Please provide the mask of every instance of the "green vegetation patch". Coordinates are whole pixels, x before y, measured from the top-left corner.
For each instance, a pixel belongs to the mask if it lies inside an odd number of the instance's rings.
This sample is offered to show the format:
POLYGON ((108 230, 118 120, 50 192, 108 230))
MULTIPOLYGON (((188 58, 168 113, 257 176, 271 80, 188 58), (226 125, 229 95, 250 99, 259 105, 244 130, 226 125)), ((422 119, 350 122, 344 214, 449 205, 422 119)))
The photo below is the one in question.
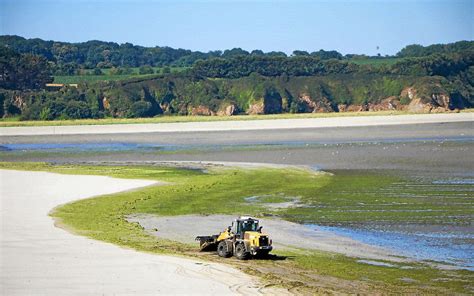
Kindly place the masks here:
POLYGON ((374 58, 363 57, 359 58, 353 58, 349 60, 351 62, 360 65, 369 65, 377 67, 386 66, 391 66, 403 60, 404 58, 393 57, 385 58, 374 58))
POLYGON ((310 206, 306 207, 286 209, 284 213, 280 213, 284 219, 300 222, 328 225, 352 225, 382 223, 409 224, 422 224, 441 225, 445 224, 468 225, 473 222, 472 208, 474 204, 472 197, 474 192, 471 184, 433 184, 433 179, 412 179, 397 175, 388 171, 342 171, 334 171, 334 175, 326 185, 317 190, 313 196, 303 195, 301 201, 310 206))
POLYGON ((162 215, 207 214, 247 214, 257 216, 275 215, 294 222, 327 225, 352 225, 376 223, 406 223, 440 225, 447 224, 468 225, 472 222, 473 190, 471 184, 433 184, 431 179, 414 180, 386 171, 336 171, 332 174, 315 172, 303 169, 288 168, 284 170, 272 168, 249 169, 231 168, 210 169, 206 172, 194 169, 181 169, 170 167, 144 166, 119 166, 52 165, 37 163, 1 163, 0 168, 18 168, 28 170, 46 170, 61 173, 73 174, 104 175, 120 178, 128 178, 167 181, 171 185, 148 187, 132 193, 117 194, 134 201, 133 211, 126 214, 143 213, 162 215), (284 208, 267 208, 266 203, 278 203, 297 199, 299 206, 284 208))
MULTIPOLYGON (((393 201, 408 201, 408 196, 397 198, 395 194, 385 194, 386 189, 399 183, 401 179, 390 175, 335 172, 336 175, 317 173, 301 169, 276 169, 268 168, 252 169, 222 168, 205 171, 151 166, 103 166, 53 165, 41 163, 0 163, 0 169, 36 170, 70 174, 105 175, 114 177, 166 181, 165 185, 147 187, 137 190, 91 198, 70 203, 55 209, 51 215, 60 221, 64 226, 81 235, 147 252, 182 254, 222 262, 216 255, 196 253, 197 247, 157 238, 148 234, 138 224, 126 222, 125 217, 130 214, 145 213, 164 215, 205 214, 222 214, 279 215, 289 220, 320 223, 346 222, 352 219, 358 221, 378 219, 377 209, 383 204, 393 201), (265 203, 282 202, 282 196, 298 196, 304 205, 317 207, 278 209, 263 208, 257 203, 247 202, 246 197, 266 195, 265 203), (362 203, 372 205, 366 213, 358 215, 352 212, 335 214, 335 208, 354 208, 362 203)), ((279 283, 296 291, 307 293, 335 291, 350 293, 355 289, 359 291, 389 293, 469 293, 472 271, 440 270, 418 263, 391 263, 387 266, 379 266, 363 263, 354 258, 319 251, 297 250, 295 251, 275 251, 278 256, 286 256, 286 260, 255 260, 243 262, 231 259, 225 261, 251 274, 259 275, 268 283, 279 283)), ((399 217, 388 215, 386 219, 393 221, 415 218, 419 214, 408 211, 412 216, 403 215, 399 217)), ((424 207, 428 200, 419 196, 409 205, 413 208, 424 207)), ((445 203, 446 213, 463 210, 445 203)))
POLYGON ((383 294, 390 293, 401 294, 405 293, 424 294, 444 294, 450 291, 466 292, 469 291, 468 281, 473 278, 472 272, 466 271, 459 271, 441 270, 427 267, 426 265, 417 263, 395 263, 381 260, 373 261, 367 261, 369 264, 362 262, 358 259, 336 254, 329 254, 324 252, 313 251, 306 252, 304 256, 289 253, 290 256, 294 256, 296 264, 303 269, 313 272, 319 275, 332 277, 357 283, 364 282, 373 286, 368 288, 371 294, 379 287, 383 287, 383 294))
POLYGON ((134 78, 150 78, 156 76, 155 74, 180 73, 190 68, 188 67, 149 67, 149 72, 142 71, 140 67, 134 67, 130 68, 125 68, 121 73, 115 69, 121 70, 121 68, 111 68, 87 70, 82 71, 83 73, 72 75, 54 75, 54 83, 68 84, 89 83, 93 83, 101 81, 113 81, 126 80, 134 78), (96 74, 98 72, 101 74, 96 74))
POLYGON ((141 75, 139 76, 135 74, 117 75, 110 75, 60 75, 54 76, 54 83, 67 84, 90 83, 101 81, 111 81, 124 80, 136 77, 150 76, 148 75, 141 75))

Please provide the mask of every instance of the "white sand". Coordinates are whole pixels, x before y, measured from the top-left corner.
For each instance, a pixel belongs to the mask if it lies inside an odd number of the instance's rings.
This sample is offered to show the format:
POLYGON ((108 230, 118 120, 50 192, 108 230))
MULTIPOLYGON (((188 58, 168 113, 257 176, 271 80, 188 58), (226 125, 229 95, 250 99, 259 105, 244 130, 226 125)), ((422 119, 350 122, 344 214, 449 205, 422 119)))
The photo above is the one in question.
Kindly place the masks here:
POLYGON ((0 170, 0 295, 139 295, 178 294, 183 295, 242 294, 253 295, 263 293, 278 294, 283 291, 260 289, 255 279, 227 266, 168 256, 147 254, 71 234, 62 229, 54 227, 52 218, 47 213, 56 206, 75 200, 103 194, 108 194, 154 184, 150 181, 113 179, 109 177, 64 175, 42 172, 33 172, 0 170))
POLYGON ((0 128, 0 136, 31 135, 57 135, 80 134, 103 134, 126 133, 167 132, 218 131, 253 130, 285 129, 304 128, 343 127, 396 125, 407 124, 437 123, 458 122, 470 122, 474 121, 474 113, 442 113, 438 114, 422 114, 387 116, 364 116, 342 117, 316 118, 284 119, 260 120, 197 122, 170 123, 140 124, 87 125, 71 126, 50 126, 28 127, 6 127, 0 128))

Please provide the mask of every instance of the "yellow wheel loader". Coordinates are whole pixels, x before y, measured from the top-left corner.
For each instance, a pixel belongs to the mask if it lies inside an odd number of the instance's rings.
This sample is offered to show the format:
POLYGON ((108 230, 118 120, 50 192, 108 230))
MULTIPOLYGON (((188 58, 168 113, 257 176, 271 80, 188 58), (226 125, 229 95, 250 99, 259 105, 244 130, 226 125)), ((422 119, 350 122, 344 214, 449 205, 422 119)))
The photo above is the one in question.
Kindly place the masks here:
POLYGON ((200 242, 200 247, 201 251, 211 251, 216 250, 218 255, 225 258, 230 257, 233 255, 237 258, 243 260, 250 258, 252 256, 266 256, 272 249, 272 242, 267 234, 263 234, 258 220, 250 217, 241 217, 232 221, 232 225, 222 232, 216 235, 206 236, 197 236, 196 240, 200 242))

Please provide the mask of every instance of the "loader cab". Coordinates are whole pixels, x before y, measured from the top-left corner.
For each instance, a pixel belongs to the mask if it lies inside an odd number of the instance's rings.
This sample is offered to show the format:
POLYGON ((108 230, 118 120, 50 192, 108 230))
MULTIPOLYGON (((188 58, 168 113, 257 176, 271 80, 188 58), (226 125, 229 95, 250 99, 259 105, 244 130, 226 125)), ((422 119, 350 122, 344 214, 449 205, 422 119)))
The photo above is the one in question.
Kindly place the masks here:
POLYGON ((259 222, 258 220, 248 217, 241 217, 241 218, 234 220, 231 227, 231 231, 237 236, 241 238, 243 238, 244 233, 248 231, 256 231, 254 232, 260 231, 259 222))

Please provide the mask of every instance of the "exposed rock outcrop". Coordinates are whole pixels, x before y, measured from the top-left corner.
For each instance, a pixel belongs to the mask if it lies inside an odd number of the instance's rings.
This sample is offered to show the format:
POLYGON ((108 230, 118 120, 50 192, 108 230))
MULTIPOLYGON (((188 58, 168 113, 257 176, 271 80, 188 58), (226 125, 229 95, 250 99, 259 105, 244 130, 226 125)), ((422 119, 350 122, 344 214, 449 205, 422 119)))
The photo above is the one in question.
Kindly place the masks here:
POLYGON ((331 102, 325 97, 324 96, 321 100, 315 101, 307 94, 303 93, 298 97, 299 105, 304 107, 303 108, 303 112, 308 113, 315 113, 334 112, 334 110, 332 106, 331 107, 331 102))
POLYGON ((102 105, 105 110, 109 110, 110 108, 110 103, 108 98, 106 97, 105 96, 102 100, 102 105))
POLYGON ((451 100, 450 96, 446 94, 431 94, 431 98, 433 103, 438 106, 446 109, 450 109, 452 103, 451 100))
POLYGON ((200 115, 201 116, 210 116, 215 115, 217 114, 208 107, 207 106, 199 105, 199 106, 191 108, 190 115, 196 116, 200 115))
POLYGON ((445 112, 450 110, 448 107, 444 106, 440 106, 435 103, 434 104, 430 102, 425 104, 421 98, 414 98, 410 103, 407 108, 408 111, 414 113, 440 113, 445 112))
POLYGON ((407 107, 406 110, 413 113, 437 113, 449 111, 455 107, 452 105, 452 101, 449 95, 445 93, 433 93, 428 97, 420 96, 418 91, 414 87, 405 88, 401 93, 400 96, 402 99, 403 97, 408 98, 410 102, 407 107))
POLYGON ((162 102, 164 103, 160 103, 159 106, 163 112, 164 113, 169 114, 167 113, 172 113, 172 109, 170 104, 167 102, 162 102))
POLYGON ((416 89, 413 88, 413 87, 410 87, 403 89, 400 94, 400 97, 408 97, 409 100, 413 100, 416 97, 417 93, 416 89))
POLYGON ((14 106, 21 110, 24 110, 26 108, 27 104, 26 102, 21 95, 15 95, 12 103, 13 103, 14 106))
POLYGON ((336 107, 338 107, 339 112, 357 112, 368 111, 368 106, 366 105, 354 105, 340 104, 336 107))
POLYGON ((251 104, 246 112, 247 114, 251 115, 264 114, 264 104, 263 102, 259 102, 257 103, 251 104))
POLYGON ((382 111, 397 110, 401 110, 402 106, 399 101, 397 97, 393 96, 392 96, 383 100, 379 103, 373 104, 374 103, 369 103, 367 107, 368 107, 368 111, 382 111))
POLYGON ((221 107, 221 108, 217 113, 218 116, 231 116, 237 113, 237 109, 236 105, 232 104, 229 105, 225 106, 221 107))
POLYGON ((358 104, 352 105, 342 104, 338 104, 337 107, 339 112, 356 112, 373 111, 371 112, 378 111, 402 110, 406 107, 401 104, 397 96, 392 96, 382 100, 378 103, 358 104))
POLYGON ((423 103, 421 98, 415 98, 414 100, 413 98, 407 108, 407 111, 414 113, 428 113, 430 112, 432 108, 431 104, 429 104, 423 103))
POLYGON ((347 112, 347 109, 348 105, 346 104, 338 104, 337 107, 337 111, 340 112, 347 112))

